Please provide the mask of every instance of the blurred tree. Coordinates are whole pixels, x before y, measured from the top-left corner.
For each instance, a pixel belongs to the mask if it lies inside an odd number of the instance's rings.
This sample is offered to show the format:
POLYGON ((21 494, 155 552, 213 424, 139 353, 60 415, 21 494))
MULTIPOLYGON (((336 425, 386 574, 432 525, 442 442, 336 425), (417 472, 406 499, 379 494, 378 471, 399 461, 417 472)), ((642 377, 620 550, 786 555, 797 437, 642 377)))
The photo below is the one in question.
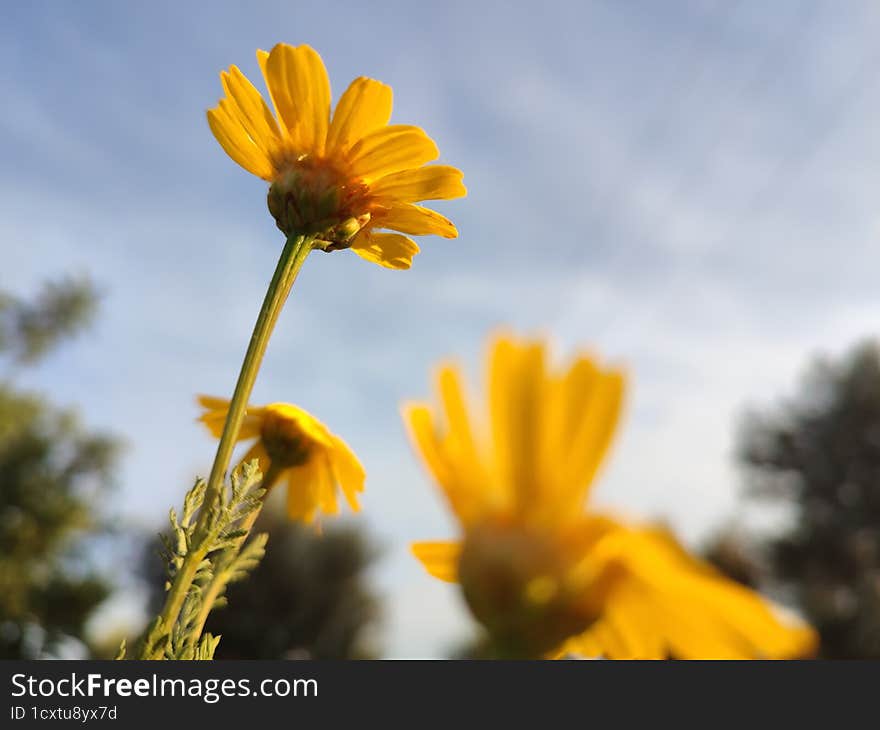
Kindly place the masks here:
MULTIPOLYGON (((215 654, 215 659, 366 659, 375 657, 373 639, 380 617, 380 602, 367 583, 365 573, 376 557, 376 552, 359 527, 333 525, 319 534, 311 527, 289 521, 271 500, 261 513, 253 532, 269 532, 269 541, 265 557, 246 580, 230 585, 227 592, 228 607, 214 608, 205 629, 222 638, 215 654)), ((161 588, 165 576, 155 545, 151 543, 145 576, 151 588, 161 588)), ((152 598, 153 607, 158 610, 165 595, 157 589, 152 598)))
POLYGON ((792 527, 768 543, 767 574, 778 586, 791 590, 804 614, 820 632, 822 656, 829 658, 880 658, 880 350, 875 342, 862 342, 838 361, 820 358, 813 363, 797 397, 774 410, 747 416, 740 435, 740 458, 747 468, 746 495, 752 499, 773 500, 791 507, 792 527))
POLYGON ((0 352, 18 363, 32 364, 46 354, 63 339, 73 336, 91 324, 95 313, 98 299, 94 287, 87 278, 65 278, 60 280, 46 282, 33 302, 17 298, 0 291, 0 352))
POLYGON ((730 525, 721 529, 711 536, 702 552, 705 559, 728 577, 752 589, 759 590, 766 580, 765 569, 766 557, 752 538, 744 529, 735 525, 730 525))
MULTIPOLYGON (((102 495, 108 488, 118 446, 110 437, 85 431, 73 413, 53 407, 40 396, 21 392, 7 381, 0 383, 0 658, 33 658, 54 654, 65 639, 81 637, 88 615, 109 593, 109 585, 91 569, 84 547, 85 540, 99 532, 102 495)), ((96 292, 86 280, 67 280, 48 284, 33 303, 0 294, 0 355, 19 365, 34 363, 64 339, 88 325, 95 310, 96 292)))

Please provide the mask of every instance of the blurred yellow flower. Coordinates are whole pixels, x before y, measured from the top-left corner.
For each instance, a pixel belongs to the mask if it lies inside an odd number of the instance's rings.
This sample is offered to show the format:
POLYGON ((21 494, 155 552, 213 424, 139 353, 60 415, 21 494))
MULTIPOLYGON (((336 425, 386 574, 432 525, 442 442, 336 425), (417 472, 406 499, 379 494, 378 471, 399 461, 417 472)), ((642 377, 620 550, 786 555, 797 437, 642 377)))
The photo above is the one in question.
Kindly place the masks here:
POLYGON ((389 125, 392 107, 392 88, 366 76, 355 79, 341 97, 331 118, 331 95, 329 79, 320 55, 310 47, 278 44, 270 52, 256 51, 274 109, 274 115, 255 87, 235 65, 221 75, 225 98, 206 114, 212 132, 226 153, 246 170, 270 183, 269 208, 284 233, 317 234, 322 240, 319 247, 328 250, 350 247, 365 259, 390 268, 408 269, 419 248, 408 235, 436 234, 448 238, 457 237, 457 229, 446 217, 416 204, 420 201, 457 198, 466 194, 459 169, 441 165, 426 165, 439 157, 438 148, 421 128, 407 125, 389 125))
MULTIPOLYGON (((264 476, 264 486, 268 488, 281 481, 287 481, 287 514, 290 519, 312 523, 319 511, 328 514, 338 514, 337 489, 341 490, 352 511, 360 510, 356 495, 364 490, 365 470, 348 445, 308 412, 292 404, 274 403, 261 407, 248 407, 237 441, 257 439, 243 458, 242 463, 257 459, 264 476)), ((198 401, 205 411, 199 419, 215 437, 221 436, 230 401, 208 396, 199 396, 198 401)))
POLYGON ((720 575, 708 565, 690 556, 665 530, 631 526, 584 510, 589 488, 611 442, 621 408, 625 376, 617 369, 601 367, 591 356, 578 356, 567 369, 551 369, 544 344, 499 337, 491 343, 488 361, 488 417, 484 424, 471 416, 459 368, 444 363, 437 374, 439 411, 426 404, 407 404, 403 411, 412 441, 446 497, 463 533, 462 540, 415 543, 412 551, 433 577, 460 582, 469 608, 487 630, 497 653, 507 656, 558 656, 567 653, 614 658, 784 658, 809 654, 815 646, 815 634, 805 625, 783 621, 761 597, 720 575))

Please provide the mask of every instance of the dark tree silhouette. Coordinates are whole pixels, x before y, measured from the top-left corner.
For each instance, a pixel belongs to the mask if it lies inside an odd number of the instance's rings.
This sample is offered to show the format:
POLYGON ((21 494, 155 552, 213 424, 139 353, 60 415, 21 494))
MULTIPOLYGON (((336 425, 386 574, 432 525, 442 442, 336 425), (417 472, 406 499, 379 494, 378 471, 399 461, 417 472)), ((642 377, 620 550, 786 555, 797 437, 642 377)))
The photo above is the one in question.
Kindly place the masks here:
POLYGON ((768 542, 766 570, 771 581, 791 591, 804 614, 821 635, 821 656, 831 658, 880 658, 880 351, 876 342, 862 342, 838 361, 820 357, 813 363, 796 397, 773 410, 747 416, 740 434, 740 457, 746 468, 746 496, 751 499, 777 501, 792 509, 792 526, 787 532, 768 542))

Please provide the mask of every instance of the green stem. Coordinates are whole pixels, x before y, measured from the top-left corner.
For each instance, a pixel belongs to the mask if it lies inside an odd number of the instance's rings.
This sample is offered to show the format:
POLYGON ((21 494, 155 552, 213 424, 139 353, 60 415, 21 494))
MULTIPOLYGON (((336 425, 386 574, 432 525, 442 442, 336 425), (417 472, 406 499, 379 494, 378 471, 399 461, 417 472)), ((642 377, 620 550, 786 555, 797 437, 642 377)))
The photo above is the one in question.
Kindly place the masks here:
MULTIPOLYGON (((197 538, 205 536, 210 506, 217 502, 240 428, 245 416, 248 403, 266 348, 276 322, 298 273, 313 246, 314 237, 305 235, 290 235, 287 240, 268 288, 249 343, 230 404, 223 430, 207 484, 203 507, 200 511, 195 543, 202 542, 197 538)), ((164 630, 169 631, 176 622, 199 565, 206 555, 205 547, 188 553, 173 581, 160 616, 164 630)))
MULTIPOLYGON (((246 410, 250 395, 274 326, 303 262, 311 250, 314 238, 303 235, 289 237, 280 258, 255 325, 230 404, 224 427, 207 484, 205 504, 210 505, 217 499, 246 410)), ((203 510, 198 527, 203 529, 208 510, 203 510)))

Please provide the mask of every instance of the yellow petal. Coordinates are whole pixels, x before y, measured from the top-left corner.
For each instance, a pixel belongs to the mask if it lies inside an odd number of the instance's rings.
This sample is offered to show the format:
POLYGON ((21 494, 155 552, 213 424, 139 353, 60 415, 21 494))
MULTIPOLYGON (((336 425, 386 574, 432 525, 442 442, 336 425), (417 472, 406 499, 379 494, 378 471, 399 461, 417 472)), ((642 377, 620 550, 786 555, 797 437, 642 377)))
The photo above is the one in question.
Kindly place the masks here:
POLYGON ((316 494, 319 506, 322 512, 329 515, 336 515, 339 510, 336 494, 336 484, 329 456, 324 450, 318 450, 311 458, 317 463, 316 470, 317 477, 316 494))
POLYGON ((576 439, 582 423, 601 378, 601 373, 598 365, 590 356, 583 355, 576 358, 564 376, 562 384, 564 402, 566 407, 561 415, 560 430, 560 443, 561 449, 558 455, 561 461, 567 459, 573 443, 576 439))
POLYGON ((257 90, 237 67, 232 65, 228 73, 221 73, 221 80, 229 102, 231 102, 230 110, 234 110, 234 115, 257 147, 268 156, 278 143, 279 137, 279 130, 270 110, 257 90))
POLYGON ((446 420, 447 429, 446 448, 455 452, 454 459, 463 473, 476 476, 481 470, 480 459, 469 417, 461 374, 459 368, 452 364, 445 364, 438 370, 437 381, 438 389, 446 420))
POLYGON ((333 435, 327 426, 303 409, 295 405, 287 403, 272 403, 264 407, 264 411, 273 413, 278 417, 294 423, 306 438, 326 448, 332 446, 333 435))
POLYGON ((434 541, 432 542, 418 542, 411 545, 412 552, 430 575, 446 582, 457 582, 458 561, 461 550, 461 543, 451 541, 434 541))
POLYGON ((447 499, 452 510, 463 525, 470 524, 485 512, 486 496, 480 490, 472 488, 472 482, 463 477, 462 465, 455 462, 455 455, 448 452, 448 444, 438 432, 430 409, 426 404, 410 403, 403 407, 402 414, 411 442, 420 455, 447 499))
MULTIPOLYGON (((204 395, 199 395, 197 400, 207 411, 197 419, 204 424, 215 438, 221 438, 227 416, 229 404, 227 400, 204 395)), ((261 407, 248 406, 237 437, 236 441, 248 440, 260 435, 265 409, 261 407)))
MULTIPOLYGON (((611 659, 628 660, 659 660, 667 658, 664 654, 664 646, 662 640, 650 624, 640 624, 629 614, 615 611, 610 613, 604 624, 607 628, 607 635, 614 638, 607 646, 606 656, 611 659)), ((649 616, 644 617, 650 621, 649 616)))
POLYGON ((779 659, 803 657, 813 652, 816 645, 815 633, 804 624, 784 622, 758 594, 725 578, 713 578, 695 573, 678 585, 679 592, 674 596, 679 605, 686 602, 691 608, 691 612, 705 617, 705 627, 702 632, 686 634, 678 637, 673 648, 674 655, 681 658, 715 658, 709 649, 699 642, 702 638, 717 642, 718 647, 715 651, 719 658, 732 657, 779 659))
POLYGON ((611 444, 622 408, 625 380, 622 372, 610 370, 602 373, 594 384, 590 384, 580 414, 572 414, 569 419, 579 421, 569 442, 568 453, 562 464, 564 483, 568 485, 568 493, 564 500, 566 505, 581 504, 611 444))
POLYGON ((329 125, 331 100, 331 89, 328 75, 320 55, 313 49, 305 44, 298 48, 298 63, 294 77, 301 80, 302 85, 309 90, 307 102, 298 107, 305 123, 302 134, 302 141, 307 149, 313 149, 318 156, 324 153, 329 125), (311 131, 311 137, 307 134, 311 131))
POLYGON ((201 394, 197 395, 197 403, 208 410, 228 410, 230 401, 227 399, 201 394))
POLYGON ((378 81, 365 77, 360 77, 351 82, 337 104, 328 133, 326 150, 328 155, 335 155, 344 153, 356 142, 369 133, 388 124, 392 109, 392 88, 378 81))
POLYGON ((212 133, 226 153, 238 164, 251 173, 269 182, 273 177, 273 168, 269 159, 250 139, 238 123, 231 119, 222 108, 215 108, 207 111, 207 120, 212 133))
POLYGON ((412 264, 412 259, 420 250, 417 244, 411 239, 399 234, 387 233, 361 232, 356 238, 351 248, 358 255, 367 260, 387 268, 396 269, 409 269, 412 264))
MULTIPOLYGON (((537 451, 538 468, 543 476, 544 490, 547 495, 546 504, 542 505, 542 509, 548 512, 557 512, 560 507, 558 496, 562 491, 560 474, 564 456, 565 434, 564 416, 568 406, 564 378, 554 374, 548 373, 543 395, 543 426, 538 433, 538 441, 534 447, 537 451)), ((569 511, 572 518, 578 515, 580 510, 569 511)))
MULTIPOLYGON (((486 378, 488 398, 487 406, 490 420, 490 429, 494 454, 494 468, 499 483, 509 490, 511 486, 512 468, 510 456, 511 448, 510 427, 511 411, 508 407, 508 395, 513 380, 514 364, 517 346, 511 339, 504 337, 497 337, 491 343, 487 359, 487 371, 486 378)), ((512 492, 508 498, 509 503, 513 501, 512 492)))
POLYGON ((462 172, 454 167, 439 165, 430 165, 421 168, 405 170, 382 178, 374 182, 370 188, 372 194, 404 202, 416 202, 424 200, 451 199, 465 196, 467 192, 462 180, 463 176, 462 172))
POLYGON ((605 647, 600 643, 596 630, 589 630, 583 634, 572 638, 564 646, 562 651, 556 653, 554 658, 563 658, 569 654, 590 658, 602 658, 605 654, 605 647))
POLYGON ((652 605, 635 582, 629 581, 619 586, 611 597, 603 615, 584 633, 571 639, 565 646, 566 651, 584 656, 617 659, 659 660, 669 658, 662 634, 658 631, 656 617, 651 614, 652 605))
POLYGON ((339 485, 352 511, 359 511, 359 506, 356 495, 363 491, 366 475, 362 465, 346 442, 333 434, 332 438, 333 446, 329 453, 330 460, 335 478, 339 485))
POLYGON ((412 444, 422 458, 437 483, 446 491, 452 484, 452 470, 438 442, 430 407, 423 403, 408 403, 402 407, 401 414, 412 444))
POLYGON ((490 351, 489 362, 489 405, 496 466, 502 484, 507 485, 510 491, 508 498, 512 506, 523 519, 529 519, 542 497, 542 477, 537 468, 539 462, 536 448, 543 425, 543 403, 545 384, 545 354, 543 345, 539 342, 519 343, 503 337, 495 341, 490 351))
POLYGON ((603 655, 610 659, 628 660, 637 658, 630 652, 621 635, 608 621, 602 621, 593 626, 593 631, 597 644, 603 647, 603 655))
POLYGON ((286 53, 285 48, 290 48, 285 44, 278 44, 273 50, 273 54, 260 49, 255 53, 261 70, 280 126, 279 129, 282 136, 290 139, 291 129, 296 127, 297 119, 296 108, 290 98, 290 90, 286 78, 286 53), (274 53, 271 68, 268 61, 274 53))
POLYGON ((323 62, 317 52, 307 45, 296 47, 278 43, 267 56, 258 55, 273 103, 291 141, 295 145, 296 151, 302 153, 323 154, 329 124, 330 102, 330 84, 323 62))
POLYGON ((563 376, 548 376, 544 398, 543 427, 539 435, 539 454, 545 497, 540 506, 543 520, 554 523, 580 514, 589 487, 610 445, 619 415, 623 388, 622 376, 616 370, 602 371, 590 357, 580 355, 563 376))
POLYGON ((455 485, 456 500, 461 519, 466 522, 474 521, 488 504, 497 504, 504 499, 496 493, 497 484, 489 477, 482 439, 478 439, 479 429, 482 424, 473 422, 469 414, 468 402, 460 369, 452 363, 446 363, 439 368, 437 376, 437 389, 445 420, 445 427, 442 439, 442 449, 453 472, 451 479, 455 485), (467 495, 481 495, 479 500, 467 495))
POLYGON ((406 125, 390 125, 373 131, 356 143, 350 152, 350 169, 353 175, 363 178, 368 182, 403 170, 419 167, 439 157, 439 151, 436 145, 420 128, 406 125))
POLYGON ((286 507, 287 516, 290 520, 311 523, 316 515, 319 502, 319 492, 324 475, 321 464, 316 459, 309 459, 305 464, 287 470, 288 480, 286 507))
POLYGON ((458 237, 458 232, 452 222, 435 211, 408 203, 396 202, 391 205, 387 211, 376 217, 376 225, 380 227, 394 230, 413 235, 438 235, 449 239, 458 237))
POLYGON ((688 554, 677 544, 673 549, 670 536, 664 535, 661 540, 653 530, 632 529, 618 534, 623 537, 615 542, 617 553, 613 560, 617 585, 609 591, 603 614, 606 620, 614 616, 615 627, 623 626, 640 653, 650 653, 661 643, 673 657, 681 659, 721 659, 794 658, 809 654, 815 647, 815 634, 804 624, 783 621, 760 595, 702 566, 702 561, 688 554))

